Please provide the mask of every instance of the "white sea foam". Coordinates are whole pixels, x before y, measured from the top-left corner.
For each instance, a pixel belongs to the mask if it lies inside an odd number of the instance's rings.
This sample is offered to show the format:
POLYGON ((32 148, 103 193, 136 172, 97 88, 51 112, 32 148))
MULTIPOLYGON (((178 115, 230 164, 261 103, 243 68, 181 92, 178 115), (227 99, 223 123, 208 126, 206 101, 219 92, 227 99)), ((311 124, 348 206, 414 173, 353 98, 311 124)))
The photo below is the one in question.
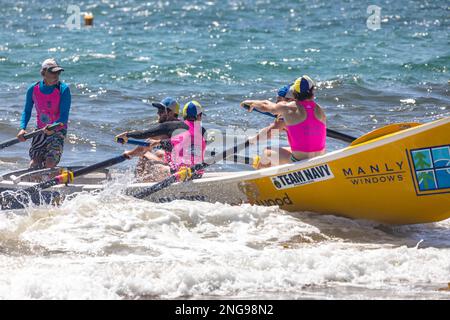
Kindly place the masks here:
POLYGON ((400 102, 406 104, 414 104, 416 103, 415 99, 409 98, 407 99, 401 99, 400 102))
POLYGON ((450 240, 444 236, 449 226, 448 220, 434 225, 391 228, 373 223, 305 213, 289 214, 274 207, 240 206, 183 201, 177 201, 166 204, 157 204, 118 195, 121 185, 117 183, 98 195, 83 193, 58 208, 44 207, 27 209, 26 215, 4 214, 0 215, 0 299, 72 299, 167 298, 213 296, 236 297, 272 297, 276 296, 325 298, 331 289, 335 297, 344 298, 351 296, 358 298, 358 288, 364 288, 378 298, 388 298, 386 291, 393 297, 445 297, 446 293, 435 291, 450 280, 450 240), (417 248, 418 238, 425 239, 417 248))

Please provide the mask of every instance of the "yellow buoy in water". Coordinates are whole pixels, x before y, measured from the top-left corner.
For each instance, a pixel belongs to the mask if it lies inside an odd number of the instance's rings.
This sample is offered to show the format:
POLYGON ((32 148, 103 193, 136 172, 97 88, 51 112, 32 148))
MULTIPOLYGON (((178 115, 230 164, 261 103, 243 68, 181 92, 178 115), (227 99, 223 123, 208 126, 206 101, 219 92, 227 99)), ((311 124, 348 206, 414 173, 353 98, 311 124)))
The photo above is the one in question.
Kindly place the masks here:
POLYGON ((93 26, 94 17, 92 13, 86 13, 85 12, 84 17, 85 26, 93 26))
POLYGON ((450 282, 449 282, 447 287, 437 289, 439 290, 437 291, 450 291, 450 282))

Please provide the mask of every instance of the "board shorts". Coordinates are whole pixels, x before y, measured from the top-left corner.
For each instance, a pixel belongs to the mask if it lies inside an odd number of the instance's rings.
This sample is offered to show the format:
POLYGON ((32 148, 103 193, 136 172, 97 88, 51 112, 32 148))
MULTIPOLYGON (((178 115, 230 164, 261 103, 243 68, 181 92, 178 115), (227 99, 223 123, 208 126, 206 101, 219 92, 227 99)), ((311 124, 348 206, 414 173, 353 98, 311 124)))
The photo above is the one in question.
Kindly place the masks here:
POLYGON ((56 164, 59 163, 63 152, 64 140, 67 134, 67 129, 62 129, 49 136, 43 132, 33 137, 29 154, 30 158, 35 161, 34 169, 41 169, 46 167, 46 162, 50 161, 56 164))

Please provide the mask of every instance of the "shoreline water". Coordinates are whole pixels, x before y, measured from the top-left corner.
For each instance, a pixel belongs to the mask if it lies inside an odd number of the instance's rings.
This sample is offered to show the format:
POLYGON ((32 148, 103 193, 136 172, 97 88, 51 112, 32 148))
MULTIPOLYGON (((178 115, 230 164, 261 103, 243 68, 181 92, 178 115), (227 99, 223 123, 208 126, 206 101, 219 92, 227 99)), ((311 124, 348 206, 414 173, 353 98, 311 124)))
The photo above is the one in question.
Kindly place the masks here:
MULTIPOLYGON (((126 0, 84 1, 80 8, 82 12, 93 12, 94 27, 68 30, 65 23, 68 18, 67 4, 33 0, 26 3, 4 0, 0 9, 0 89, 0 142, 17 134, 27 87, 40 79, 39 65, 45 58, 54 57, 65 67, 61 80, 68 83, 73 96, 68 135, 61 165, 86 165, 120 154, 126 148, 112 141, 115 135, 128 129, 142 129, 156 119, 156 110, 148 104, 170 95, 183 103, 194 98, 201 102, 207 114, 206 127, 224 131, 228 128, 258 129, 270 124, 271 119, 243 111, 238 104, 246 98, 274 98, 278 88, 306 73, 318 81, 317 101, 326 110, 329 128, 356 136, 394 122, 427 122, 450 115, 449 72, 450 59, 448 2, 444 1, 425 3, 421 1, 380 1, 380 30, 370 30, 367 25, 369 1, 330 2, 319 0, 300 5, 297 1, 170 1, 162 2, 126 0)), ((275 207, 237 206, 178 200, 170 203, 157 204, 120 197, 118 187, 95 195, 83 194, 57 207, 31 207, 0 218, 0 299, 378 299, 449 299, 448 291, 438 291, 450 282, 450 220, 429 224, 395 227, 369 222, 303 212, 288 213, 275 207)), ((1 150, 0 171, 9 171, 28 165, 28 143, 1 150)), ((347 144, 328 138, 327 152, 338 150, 347 144)), ((238 170, 235 166, 226 165, 219 170, 238 170)), ((121 171, 130 170, 129 164, 116 167, 121 171)))

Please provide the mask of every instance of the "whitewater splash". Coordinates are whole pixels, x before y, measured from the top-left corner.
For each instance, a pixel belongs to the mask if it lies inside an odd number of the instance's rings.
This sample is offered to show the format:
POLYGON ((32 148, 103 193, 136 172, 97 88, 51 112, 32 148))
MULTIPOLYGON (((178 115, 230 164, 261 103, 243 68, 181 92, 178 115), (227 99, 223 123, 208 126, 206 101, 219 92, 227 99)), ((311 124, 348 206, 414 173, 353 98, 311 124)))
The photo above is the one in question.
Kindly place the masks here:
POLYGON ((0 299, 117 299, 214 298, 418 298, 450 298, 450 293, 438 290, 450 281, 450 242, 448 238, 449 220, 439 223, 421 226, 389 227, 365 221, 356 221, 329 216, 320 216, 310 213, 288 213, 277 208, 246 205, 234 206, 180 200, 164 204, 153 203, 124 196, 114 186, 95 195, 83 193, 57 207, 34 207, 0 214, 0 299))

